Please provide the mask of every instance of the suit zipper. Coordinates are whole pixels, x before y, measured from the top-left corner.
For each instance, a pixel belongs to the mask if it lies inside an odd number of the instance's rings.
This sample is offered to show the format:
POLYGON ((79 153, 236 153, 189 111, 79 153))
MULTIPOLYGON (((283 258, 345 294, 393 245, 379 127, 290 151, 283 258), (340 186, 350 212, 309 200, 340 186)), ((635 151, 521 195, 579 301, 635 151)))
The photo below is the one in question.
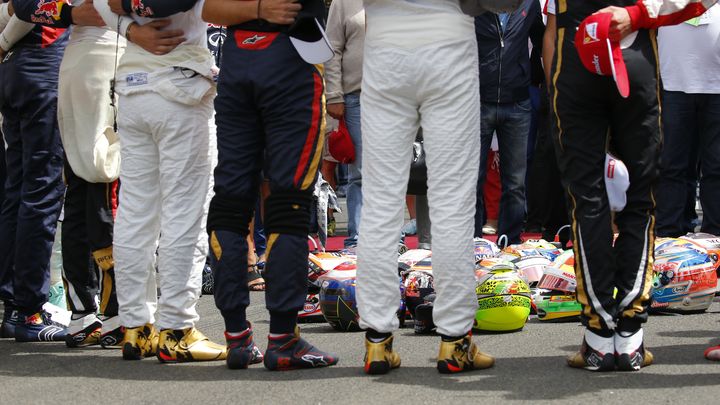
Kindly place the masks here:
MULTIPOLYGON (((498 91, 497 102, 499 105, 501 98, 501 88, 502 66, 502 57, 504 46, 504 34, 502 29, 500 25, 499 16, 495 13, 495 20, 498 31, 500 43, 501 47, 499 53, 499 63, 498 86, 498 91)), ((509 16, 508 21, 509 23, 509 16)))

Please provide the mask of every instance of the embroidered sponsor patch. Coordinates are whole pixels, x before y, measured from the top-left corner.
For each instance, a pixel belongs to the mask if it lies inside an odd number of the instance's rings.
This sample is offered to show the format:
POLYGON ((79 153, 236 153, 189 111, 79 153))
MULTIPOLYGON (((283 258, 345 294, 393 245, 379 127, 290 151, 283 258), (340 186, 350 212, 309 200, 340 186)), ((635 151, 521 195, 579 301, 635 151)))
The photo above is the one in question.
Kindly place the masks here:
POLYGON ((148 83, 148 74, 144 72, 141 72, 137 73, 127 74, 126 81, 128 86, 133 86, 144 85, 148 83))

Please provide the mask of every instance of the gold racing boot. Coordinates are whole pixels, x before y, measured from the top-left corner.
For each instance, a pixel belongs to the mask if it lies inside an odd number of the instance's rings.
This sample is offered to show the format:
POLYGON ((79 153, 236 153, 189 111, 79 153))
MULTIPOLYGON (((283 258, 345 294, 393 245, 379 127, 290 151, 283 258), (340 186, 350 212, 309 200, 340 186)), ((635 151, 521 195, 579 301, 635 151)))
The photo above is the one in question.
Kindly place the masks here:
POLYGON ((393 337, 392 335, 379 342, 374 342, 366 336, 365 341, 366 352, 364 360, 365 363, 364 368, 365 373, 370 375, 385 374, 391 370, 400 367, 401 361, 399 354, 393 350, 393 337))
POLYGON ((124 338, 122 342, 122 351, 123 359, 128 360, 139 360, 156 354, 158 347, 158 340, 159 336, 157 331, 152 324, 147 324, 143 326, 132 328, 125 328, 124 338))
POLYGON ((227 356, 227 351, 226 346, 212 342, 198 330, 195 327, 183 329, 166 329, 161 331, 160 334, 157 356, 160 362, 166 363, 185 362, 204 361, 225 360, 227 356))
POLYGON ((493 357, 484 353, 479 351, 477 347, 472 341, 472 334, 470 333, 461 338, 453 341, 446 341, 444 337, 442 338, 437 363, 437 368, 440 373, 448 374, 471 370, 484 369, 492 367, 495 361, 493 357))

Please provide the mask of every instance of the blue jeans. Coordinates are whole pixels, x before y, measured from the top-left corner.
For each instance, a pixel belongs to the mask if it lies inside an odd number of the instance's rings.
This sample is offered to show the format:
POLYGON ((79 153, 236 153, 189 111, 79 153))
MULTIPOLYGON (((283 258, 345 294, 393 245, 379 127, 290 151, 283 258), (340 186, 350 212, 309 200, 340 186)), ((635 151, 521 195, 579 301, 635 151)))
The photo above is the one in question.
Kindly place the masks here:
POLYGON ((475 236, 482 237, 482 227, 486 221, 484 208, 483 189, 486 176, 487 159, 491 145, 493 133, 497 133, 500 159, 500 173, 502 189, 499 211, 497 235, 507 235, 509 245, 519 243, 525 216, 525 176, 527 169, 527 146, 529 130, 531 119, 531 104, 529 99, 518 102, 498 104, 494 103, 481 103, 481 153, 477 193, 475 224, 475 236))
POLYGON ((356 92, 345 95, 345 121, 354 145, 356 158, 354 163, 348 165, 347 216, 348 214, 348 236, 343 243, 346 248, 357 245, 359 224, 361 216, 362 202, 362 190, 361 192, 362 180, 361 170, 362 164, 362 143, 361 118, 360 93, 356 92))
POLYGON ((694 195, 698 174, 700 172, 700 200, 703 210, 703 219, 700 231, 716 235, 720 234, 720 159, 720 94, 688 94, 681 92, 663 91, 663 101, 662 117, 664 136, 664 143, 661 155, 659 184, 656 196, 656 231, 658 236, 678 237, 692 230, 690 219, 686 214, 689 202, 687 197, 690 192, 694 195))

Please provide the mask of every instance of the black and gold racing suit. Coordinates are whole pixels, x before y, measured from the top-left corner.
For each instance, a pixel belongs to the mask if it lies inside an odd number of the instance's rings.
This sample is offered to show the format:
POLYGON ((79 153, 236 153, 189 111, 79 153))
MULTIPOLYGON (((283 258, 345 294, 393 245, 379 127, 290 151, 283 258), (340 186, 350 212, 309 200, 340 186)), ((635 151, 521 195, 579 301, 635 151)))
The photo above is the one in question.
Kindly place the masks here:
POLYGON ((631 0, 557 0, 557 42, 552 74, 552 101, 555 113, 555 138, 563 184, 569 194, 574 246, 578 301, 583 305, 582 319, 585 326, 604 336, 610 336, 613 330, 633 332, 646 321, 652 281, 655 210, 654 190, 658 171, 658 161, 661 142, 658 63, 655 30, 640 30, 631 46, 623 50, 630 84, 629 98, 621 97, 612 78, 591 73, 582 65, 574 44, 574 37, 578 26, 584 18, 602 8, 612 5, 624 7, 635 3, 631 0), (630 180, 626 207, 613 218, 620 234, 613 244, 612 218, 604 183, 605 155, 609 149, 628 167, 630 180))

